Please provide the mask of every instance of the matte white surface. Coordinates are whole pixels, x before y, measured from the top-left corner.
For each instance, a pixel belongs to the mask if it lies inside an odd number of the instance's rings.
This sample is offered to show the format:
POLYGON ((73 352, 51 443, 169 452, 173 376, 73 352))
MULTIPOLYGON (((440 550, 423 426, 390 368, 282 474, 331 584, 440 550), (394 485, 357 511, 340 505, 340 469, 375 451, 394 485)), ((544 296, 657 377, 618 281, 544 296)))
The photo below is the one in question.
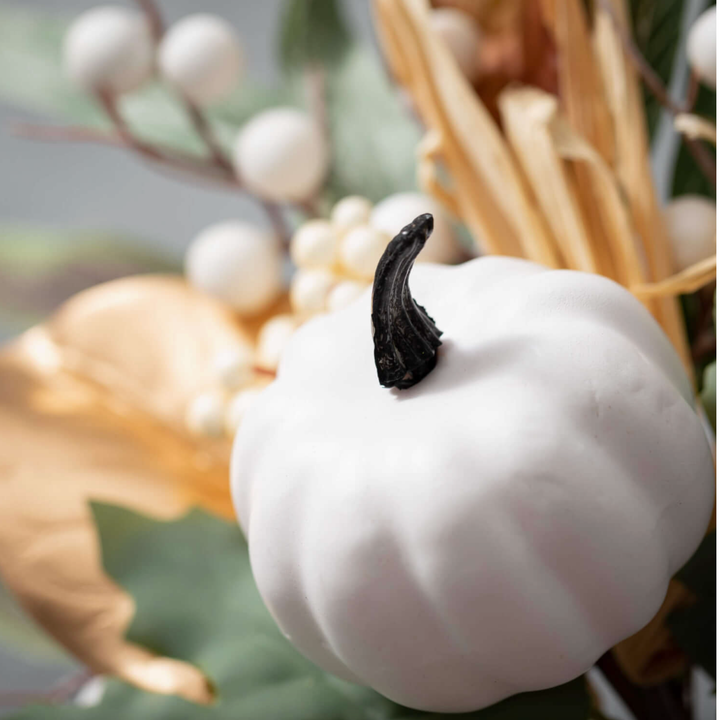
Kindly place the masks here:
POLYGON ((418 264, 410 277, 413 293, 445 333, 436 369, 412 390, 392 391, 379 387, 373 360, 369 292, 345 310, 312 320, 295 334, 282 357, 278 379, 248 412, 235 442, 231 484, 240 521, 249 539, 252 568, 262 596, 285 634, 304 654, 329 671, 371 686, 401 704, 427 710, 457 712, 481 708, 512 694, 562 684, 586 671, 608 648, 646 625, 662 602, 670 576, 687 560, 703 536, 713 504, 714 465, 682 366, 658 325, 629 293, 606 278, 569 271, 549 271, 520 259, 484 258, 453 268, 418 264))

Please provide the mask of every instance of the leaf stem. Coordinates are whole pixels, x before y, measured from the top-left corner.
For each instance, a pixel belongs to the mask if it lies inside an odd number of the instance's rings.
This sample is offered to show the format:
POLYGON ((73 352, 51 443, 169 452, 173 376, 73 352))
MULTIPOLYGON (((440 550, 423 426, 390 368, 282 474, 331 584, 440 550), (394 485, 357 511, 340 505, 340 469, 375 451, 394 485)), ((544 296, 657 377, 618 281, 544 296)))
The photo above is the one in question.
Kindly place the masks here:
POLYGON ((164 25, 161 14, 159 9, 153 0, 136 0, 136 1, 140 8, 145 14, 148 20, 151 30, 154 39, 157 41, 161 39, 164 33, 164 25))

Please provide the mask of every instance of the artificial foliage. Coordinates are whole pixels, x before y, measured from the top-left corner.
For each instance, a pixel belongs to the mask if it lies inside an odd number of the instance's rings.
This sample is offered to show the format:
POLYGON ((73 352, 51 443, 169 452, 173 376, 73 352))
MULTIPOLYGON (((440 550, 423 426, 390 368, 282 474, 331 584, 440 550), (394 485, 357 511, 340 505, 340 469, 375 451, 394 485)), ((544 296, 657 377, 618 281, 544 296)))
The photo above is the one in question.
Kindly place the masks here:
MULTIPOLYGON (((0 638, 33 657, 67 652, 107 683, 99 706, 77 708, 70 697, 41 697, 10 716, 12 720, 136 718, 142 720, 398 720, 468 717, 484 720, 587 720, 604 718, 587 677, 546 691, 518 695, 471 715, 430 715, 398 706, 372 690, 340 681, 309 662, 284 638, 259 597, 228 490, 230 439, 194 436, 183 423, 185 408, 211 381, 210 363, 220 349, 232 343, 253 348, 264 320, 290 311, 284 296, 254 320, 239 319, 220 303, 183 284, 178 263, 152 254, 112 232, 73 232, 11 226, 0 228, 0 340, 19 336, 0 350, 0 638), (123 274, 165 274, 106 282, 123 274)), ((324 118, 330 160, 326 181, 309 202, 270 208, 269 219, 286 244, 303 217, 326 216, 335 201, 356 194, 373 203, 420 185, 453 212, 468 246, 608 275, 603 243, 613 241, 615 279, 630 287, 660 321, 685 361, 710 426, 715 430, 716 374, 713 310, 714 258, 689 278, 672 274, 648 162, 668 105, 639 83, 620 35, 603 12, 615 7, 632 43, 662 84, 669 85, 682 51, 680 26, 688 0, 538 0, 546 19, 534 18, 534 60, 514 79, 534 86, 519 89, 505 77, 469 86, 438 52, 423 20, 421 0, 374 0, 379 53, 353 36, 340 3, 333 0, 289 0, 283 4, 275 46, 282 72, 276 83, 261 85, 245 79, 237 90, 202 113, 211 133, 204 138, 176 92, 156 80, 116 102, 132 139, 122 136, 98 101, 70 85, 61 64, 62 42, 71 19, 58 7, 47 13, 17 0, 0 7, 0 100, 47 117, 51 124, 16 123, 9 130, 31 140, 81 142, 108 145, 133 153, 150 145, 169 152, 182 168, 154 165, 181 178, 216 182, 237 193, 248 192, 227 161, 239 128, 260 112, 282 104, 324 118), (562 195, 589 229, 584 247, 574 225, 542 203, 562 195), (643 235, 658 272, 642 283, 644 259, 632 258, 633 232, 643 235), (599 75, 616 80, 625 95, 609 109, 604 103, 599 75), (608 145, 612 124, 632 164, 615 163, 608 145), (596 69, 588 61, 591 32, 600 39, 596 69), (554 85, 546 70, 554 64, 569 71, 554 85), (461 138, 451 133, 469 117, 474 122, 461 138), (547 157, 563 171, 551 174, 543 164, 547 157), (674 296, 683 293, 683 314, 674 296)), ((665 601, 650 625, 614 648, 598 665, 639 720, 683 717, 688 677, 698 669, 715 676, 715 520, 703 544, 672 582, 665 601)), ((715 186, 686 141, 664 179, 672 197, 692 192, 713 198, 715 186)), ((519 7, 519 0, 438 0, 437 5, 455 5, 504 18, 519 7)), ((704 121, 715 122, 715 91, 701 85, 690 109, 704 121)), ((715 144, 702 141, 702 157, 714 163, 715 144)))

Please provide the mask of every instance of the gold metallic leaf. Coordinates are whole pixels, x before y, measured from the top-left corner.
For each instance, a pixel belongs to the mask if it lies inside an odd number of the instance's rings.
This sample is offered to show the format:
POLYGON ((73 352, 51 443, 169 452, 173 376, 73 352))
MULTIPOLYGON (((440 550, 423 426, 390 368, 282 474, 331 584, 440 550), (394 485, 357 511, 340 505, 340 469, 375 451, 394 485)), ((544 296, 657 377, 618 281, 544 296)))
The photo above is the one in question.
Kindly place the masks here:
POLYGON ((176 694, 200 702, 210 701, 210 691, 202 672, 185 663, 157 656, 124 640, 124 633, 134 613, 134 601, 104 574, 88 500, 116 503, 159 518, 174 518, 196 504, 228 518, 233 515, 228 486, 229 441, 201 439, 188 435, 183 426, 185 408, 192 397, 212 384, 211 361, 219 351, 250 340, 233 316, 220 305, 188 288, 180 279, 160 277, 127 278, 94 288, 74 297, 45 325, 32 329, 0 355, 0 576, 33 618, 74 655, 97 672, 110 673, 151 691, 176 694))

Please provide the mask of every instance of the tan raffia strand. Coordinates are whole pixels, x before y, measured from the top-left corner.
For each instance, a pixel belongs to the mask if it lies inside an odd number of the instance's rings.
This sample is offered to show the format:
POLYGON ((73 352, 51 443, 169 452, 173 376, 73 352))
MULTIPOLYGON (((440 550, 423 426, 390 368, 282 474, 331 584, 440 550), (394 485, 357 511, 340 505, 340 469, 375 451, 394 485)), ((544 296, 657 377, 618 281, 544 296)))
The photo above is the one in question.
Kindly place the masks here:
POLYGON ((565 266, 589 272, 599 272, 599 267, 594 254, 591 239, 586 230, 576 192, 574 180, 555 147, 549 127, 558 110, 556 98, 536 88, 523 88, 504 92, 500 96, 499 105, 506 134, 539 202, 552 231, 565 266))
POLYGON ((716 145, 716 129, 715 125, 706 119, 690 113, 683 113, 676 116, 674 120, 674 126, 677 132, 681 133, 690 139, 694 139, 705 140, 716 145))
POLYGON ((716 277, 716 256, 712 256, 693 265, 679 273, 656 283, 641 285, 630 287, 634 294, 640 298, 668 297, 683 294, 692 293, 711 282, 716 277))
POLYGON ((454 183, 453 188, 464 219, 480 248, 486 252, 524 256, 552 267, 560 267, 559 258, 545 222, 535 206, 513 157, 497 126, 461 73, 448 49, 432 33, 427 24, 428 3, 403 0, 377 0, 378 14, 387 39, 395 38, 397 45, 389 54, 391 62, 398 62, 397 77, 408 77, 408 88, 425 123, 439 135, 442 158, 454 183))
MULTIPOLYGON (((670 276, 674 269, 672 254, 661 211, 656 196, 651 173, 646 123, 638 78, 626 54, 613 20, 629 25, 627 8, 623 0, 603 0, 595 3, 594 45, 596 58, 602 74, 608 105, 612 116, 617 147, 616 172, 628 201, 636 229, 641 239, 648 266, 650 282, 658 282, 670 276), (614 18, 609 15, 607 7, 613 12, 614 18)), ((686 335, 678 303, 675 298, 662 298, 652 302, 651 309, 692 375, 692 364, 686 335)))
MULTIPOLYGON (((592 145, 606 163, 612 165, 615 151, 615 145, 610 114, 605 100, 600 73, 592 55, 588 50, 591 45, 591 37, 585 12, 580 0, 541 0, 541 6, 545 22, 553 37, 558 54, 557 60, 559 92, 561 107, 571 128, 592 145)), ((594 196, 593 184, 589 174, 591 169, 582 164, 573 164, 568 171, 574 177, 577 195, 593 243, 598 272, 611 277, 616 277, 620 271, 613 263, 608 247, 613 239, 605 234, 605 224, 594 196)))

